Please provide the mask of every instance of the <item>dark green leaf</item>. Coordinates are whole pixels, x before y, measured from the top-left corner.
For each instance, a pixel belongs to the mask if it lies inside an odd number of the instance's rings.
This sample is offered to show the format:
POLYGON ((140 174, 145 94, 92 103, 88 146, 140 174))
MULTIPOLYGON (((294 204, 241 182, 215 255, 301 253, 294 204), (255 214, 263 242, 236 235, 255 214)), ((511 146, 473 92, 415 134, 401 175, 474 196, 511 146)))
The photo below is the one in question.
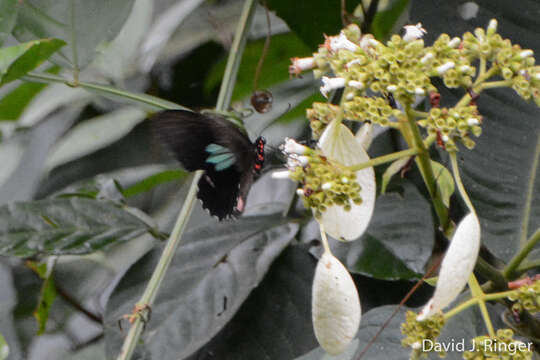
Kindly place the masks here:
MULTIPOLYGON (((297 226, 289 224, 278 214, 264 216, 244 217, 234 222, 211 222, 184 235, 183 244, 176 252, 156 300, 152 307, 152 321, 148 324, 144 336, 148 336, 139 351, 151 354, 155 359, 182 358, 194 352, 211 339, 233 316, 254 287, 259 283, 273 261, 290 241, 297 231, 297 226), (175 334, 173 342, 169 336, 175 334)), ((106 337, 108 358, 116 357, 121 346, 124 336, 118 329, 117 321, 124 314, 131 312, 132 307, 139 299, 162 252, 161 248, 151 252, 132 267, 117 286, 107 306, 106 321, 106 337)))
MULTIPOLYGON (((390 317, 395 310, 395 306, 384 306, 378 308, 372 309, 362 316, 360 327, 357 338, 354 339, 344 353, 334 357, 330 356, 320 347, 302 356, 295 359, 297 360, 356 360, 359 354, 372 339, 380 328, 390 317)), ((380 335, 377 340, 364 355, 363 359, 370 360, 409 360, 409 351, 401 346, 401 338, 400 325, 404 320, 407 309, 403 307, 396 315, 380 335)))
POLYGON ((49 263, 43 263, 39 264, 28 260, 26 263, 28 267, 32 269, 43 281, 40 292, 37 309, 34 312, 34 316, 38 323, 38 335, 44 334, 50 310, 56 297, 56 288, 54 284, 54 280, 52 276, 53 272, 53 268, 49 268, 49 263))
MULTIPOLYGON (((2 45, 5 40, 10 34, 12 29, 15 24, 17 17, 17 0, 0 0, 0 45, 2 45)), ((1 356, 0 354, 0 359, 3 360, 1 356)))
MULTIPOLYGON (((324 43, 324 39, 323 34, 332 35, 337 35, 342 28, 340 2, 322 0, 304 1, 272 0, 267 0, 268 9, 275 11, 277 15, 285 21, 292 31, 294 31, 303 42, 308 45, 312 52, 316 51, 319 44, 324 43)), ((354 8, 358 1, 347 1, 347 8, 354 8)))
POLYGON ((9 47, 0 48, 0 86, 4 84, 20 78, 28 72, 36 68, 51 56, 52 54, 65 45, 64 41, 57 39, 42 39, 32 41, 9 47))
POLYGON ((375 38, 382 40, 389 38, 396 23, 399 18, 405 11, 410 0, 391 0, 393 1, 388 1, 388 3, 384 10, 378 12, 375 16, 372 24, 371 25, 371 31, 375 38))
MULTIPOLYGON (((267 89, 274 85, 283 82, 289 78, 288 69, 291 57, 295 57, 310 56, 311 51, 298 37, 290 33, 289 34, 275 35, 271 38, 271 45, 264 61, 264 65, 261 71, 258 86, 259 89, 267 89)), ((242 65, 239 70, 238 76, 233 94, 233 100, 240 100, 251 95, 253 91, 255 71, 263 50, 264 40, 257 41, 248 43, 242 58, 242 65)), ((225 67, 226 59, 223 59, 212 68, 205 84, 205 91, 209 92, 220 84, 225 67)))
POLYGON ((366 233, 361 239, 347 243, 339 242, 332 242, 332 250, 348 267, 350 271, 359 273, 381 279, 389 280, 418 278, 424 271, 424 266, 431 253, 434 239, 434 226, 429 204, 412 184, 405 182, 403 184, 404 191, 402 196, 396 193, 390 193, 379 196, 376 202, 374 214, 366 233), (384 257, 384 261, 379 260, 384 257))
POLYGON ((233 319, 206 345, 187 360, 205 359, 211 353, 216 359, 225 360, 249 360, 258 359, 263 352, 268 359, 292 359, 314 348, 317 344, 313 331, 311 319, 311 290, 316 261, 306 250, 295 246, 287 248, 273 264, 261 284, 252 292, 233 319))
POLYGON ((64 40, 68 45, 59 52, 58 56, 54 56, 51 60, 61 66, 81 69, 88 65, 97 54, 96 48, 100 43, 111 41, 120 30, 130 13, 133 5, 133 0, 106 1, 108 0, 84 1, 59 0, 26 0, 19 5, 19 17, 13 32, 14 36, 20 41, 27 41, 39 38, 47 38, 52 37, 64 40))
POLYGON ((11 203, 0 207, 0 255, 26 257, 38 254, 52 255, 69 254, 86 254, 104 248, 115 243, 126 241, 141 235, 148 230, 147 224, 111 202, 99 201, 83 198, 76 198, 38 200, 33 202, 11 203))

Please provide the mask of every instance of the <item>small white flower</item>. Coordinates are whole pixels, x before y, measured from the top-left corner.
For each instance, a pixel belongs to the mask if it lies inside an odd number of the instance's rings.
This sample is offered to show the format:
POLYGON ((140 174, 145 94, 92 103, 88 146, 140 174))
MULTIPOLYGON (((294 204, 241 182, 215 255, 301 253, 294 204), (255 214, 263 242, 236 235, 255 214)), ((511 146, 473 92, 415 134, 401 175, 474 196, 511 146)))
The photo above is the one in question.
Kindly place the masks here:
POLYGON ((422 321, 434 314, 439 312, 453 301, 464 288, 473 270, 479 252, 481 231, 479 222, 475 213, 471 212, 462 219, 457 227, 442 263, 434 295, 426 305, 417 317, 417 321, 422 321))
POLYGON ((442 138, 443 142, 447 142, 449 141, 449 137, 445 134, 441 136, 443 137, 442 138))
POLYGON ((353 87, 360 90, 364 89, 364 85, 365 86, 363 82, 355 80, 351 80, 348 82, 348 86, 353 87))
POLYGON ((302 188, 298 188, 296 191, 296 194, 299 196, 303 196, 304 194, 304 190, 302 188))
POLYGON ((423 88, 418 87, 416 88, 415 89, 415 94, 420 96, 425 95, 425 92, 423 88))
POLYGON ((540 80, 540 73, 538 73, 534 75, 537 80, 540 80))
POLYGON ((519 55, 521 58, 525 58, 529 57, 533 55, 533 51, 529 49, 521 51, 519 55))
POLYGON ((416 350, 419 349, 420 349, 421 345, 422 344, 418 341, 416 342, 412 344, 411 343, 411 348, 416 350))
POLYGON ((396 85, 388 85, 386 89, 386 90, 390 92, 394 92, 398 89, 396 85))
POLYGON ((343 264, 329 252, 325 252, 318 261, 313 282, 312 293, 312 317, 315 335, 322 348, 331 355, 336 355, 343 352, 357 333, 361 318, 361 307, 359 297, 353 279, 343 264))
POLYGON ((302 72, 306 70, 312 69, 315 65, 314 58, 312 57, 308 57, 302 58, 294 57, 296 58, 291 58, 292 63, 289 67, 289 73, 292 74, 298 75, 302 72))
POLYGON ((282 171, 276 171, 272 173, 271 177, 275 179, 287 179, 290 177, 290 173, 288 170, 284 170, 282 171))
POLYGON ((452 48, 455 48, 459 46, 461 42, 461 39, 458 37, 454 37, 453 39, 449 41, 448 46, 452 48))
POLYGON ((297 159, 301 166, 303 167, 307 166, 309 162, 309 158, 306 156, 297 156, 297 159))
POLYGON ((479 124, 479 120, 475 118, 470 118, 467 120, 467 124, 470 126, 478 125, 479 124))
POLYGON ((405 31, 405 35, 403 36, 403 40, 407 42, 410 42, 421 38, 428 32, 423 28, 421 23, 417 23, 416 25, 408 25, 404 26, 405 31))
POLYGON ((467 65, 463 65, 458 69, 463 73, 467 72, 471 70, 471 67, 467 65))
POLYGON ((455 63, 451 61, 450 61, 438 67, 437 68, 436 70, 439 75, 442 75, 449 70, 455 67, 455 63))
POLYGON ((487 28, 487 31, 488 35, 495 33, 497 30, 498 23, 496 19, 491 19, 487 28))
POLYGON ((288 154, 293 154, 302 155, 306 152, 307 148, 307 147, 296 142, 294 139, 290 138, 285 138, 285 143, 283 147, 283 151, 288 154))
POLYGON ((346 99, 348 101, 349 101, 353 99, 355 95, 354 93, 350 92, 348 94, 347 92, 346 99))
POLYGON ((321 92, 324 97, 328 97, 328 93, 333 90, 341 88, 345 86, 345 79, 340 77, 331 78, 324 76, 322 78, 323 86, 319 87, 321 92))
POLYGON ((430 52, 426 53, 421 59, 420 61, 423 65, 424 64, 431 60, 434 56, 434 54, 430 52))
POLYGON ((337 51, 341 49, 343 49, 348 50, 353 52, 356 51, 359 47, 358 45, 350 41, 342 31, 338 36, 331 37, 330 40, 330 49, 333 51, 337 51))
POLYGON ((378 41, 373 38, 369 38, 367 41, 370 46, 377 48, 381 46, 382 44, 378 41))
POLYGON ((348 179, 346 177, 342 177, 341 181, 343 184, 347 184, 348 183, 348 179))
POLYGON ((322 184, 321 188, 324 190, 328 190, 331 189, 332 185, 332 184, 327 182, 327 183, 322 184))

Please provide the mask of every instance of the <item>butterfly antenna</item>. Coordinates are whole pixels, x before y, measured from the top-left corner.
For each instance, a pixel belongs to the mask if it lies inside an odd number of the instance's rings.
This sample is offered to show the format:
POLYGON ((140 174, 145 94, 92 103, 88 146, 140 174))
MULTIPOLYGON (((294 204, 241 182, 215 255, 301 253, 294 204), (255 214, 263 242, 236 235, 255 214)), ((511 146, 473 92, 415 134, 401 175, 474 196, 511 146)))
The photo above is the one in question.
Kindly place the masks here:
POLYGON ((289 102, 288 105, 286 109, 278 116, 274 118, 267 123, 259 130, 254 133, 261 134, 269 127, 274 123, 276 119, 278 119, 284 115, 291 110, 292 106, 289 102))
POLYGON ((376 340, 403 306, 420 286, 424 283, 426 279, 430 277, 440 265, 444 256, 440 256, 427 271, 425 274, 411 289, 400 302, 399 304, 387 320, 383 324, 371 340, 367 344, 364 348, 358 355, 354 360, 361 360, 370 347, 374 344, 376 340))

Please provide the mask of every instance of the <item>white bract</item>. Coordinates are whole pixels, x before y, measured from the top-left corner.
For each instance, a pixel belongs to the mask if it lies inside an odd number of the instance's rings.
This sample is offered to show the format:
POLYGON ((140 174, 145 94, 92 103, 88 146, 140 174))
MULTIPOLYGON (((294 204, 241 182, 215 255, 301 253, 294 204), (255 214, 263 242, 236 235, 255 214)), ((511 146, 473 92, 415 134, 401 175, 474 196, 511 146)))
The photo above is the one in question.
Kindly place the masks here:
POLYGON ((349 273, 339 260, 330 253, 326 251, 319 260, 315 273, 312 291, 312 317, 315 334, 320 345, 328 354, 335 355, 342 353, 354 337, 359 327, 361 316, 361 307, 357 290, 349 273))
POLYGON ((416 320, 421 321, 440 311, 452 302, 464 288, 474 268, 479 251, 480 245, 480 235, 481 233, 479 221, 475 213, 471 212, 461 220, 456 230, 442 263, 434 295, 419 314, 416 320))
MULTIPOLYGON (((375 202, 376 188, 374 172, 372 166, 356 172, 357 181, 361 187, 360 195, 362 199, 362 203, 358 206, 349 200, 351 208, 348 212, 342 206, 336 205, 329 206, 322 214, 318 221, 323 224, 325 231, 334 238, 347 241, 354 240, 361 236, 367 228, 373 213, 375 202)), ((334 121, 327 126, 320 139, 318 144, 325 156, 346 166, 354 165, 369 161, 369 157, 363 147, 350 131, 348 128, 336 121, 334 121)))

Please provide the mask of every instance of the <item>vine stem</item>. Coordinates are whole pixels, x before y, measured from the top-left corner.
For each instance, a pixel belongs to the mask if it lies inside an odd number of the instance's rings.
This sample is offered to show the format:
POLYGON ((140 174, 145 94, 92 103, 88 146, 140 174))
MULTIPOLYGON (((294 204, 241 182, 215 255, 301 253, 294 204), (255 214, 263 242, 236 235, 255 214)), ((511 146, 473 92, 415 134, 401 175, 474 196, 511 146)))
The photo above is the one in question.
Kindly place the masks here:
MULTIPOLYGON (((194 206, 197 189, 197 184, 203 172, 199 169, 195 173, 188 193, 183 206, 176 221, 175 225, 151 278, 140 300, 136 305, 136 309, 142 309, 152 305, 155 299, 166 272, 173 258, 194 206)), ((242 53, 246 42, 247 31, 251 24, 257 3, 255 0, 246 0, 228 59, 227 64, 216 107, 216 111, 223 111, 227 109, 229 105, 241 58, 242 53)), ((124 341, 122 348, 116 360, 130 360, 141 335, 144 323, 142 316, 136 316, 127 336, 124 341)))

